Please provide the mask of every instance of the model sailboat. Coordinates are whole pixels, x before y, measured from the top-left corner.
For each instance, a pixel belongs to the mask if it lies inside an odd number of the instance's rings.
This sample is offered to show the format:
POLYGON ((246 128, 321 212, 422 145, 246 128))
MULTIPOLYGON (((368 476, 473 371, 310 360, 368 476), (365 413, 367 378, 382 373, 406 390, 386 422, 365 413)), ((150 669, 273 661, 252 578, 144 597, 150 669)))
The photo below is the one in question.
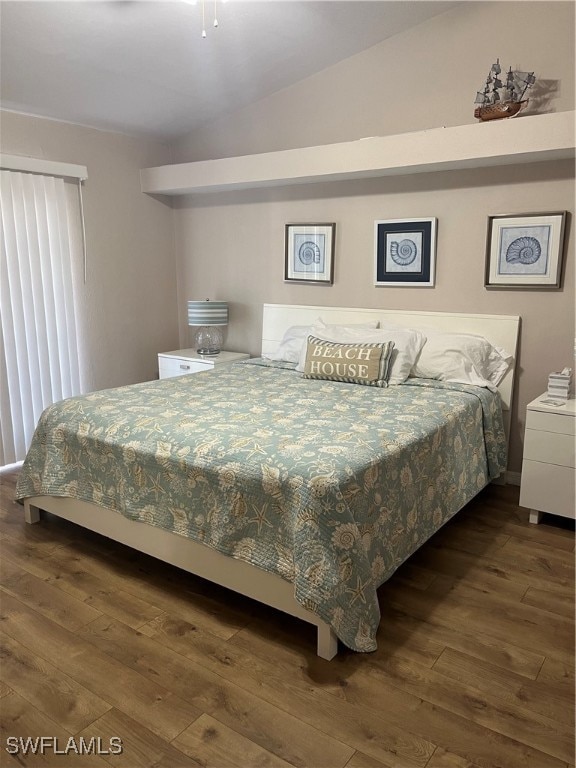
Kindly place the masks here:
POLYGON ((512 117, 519 113, 528 103, 528 99, 524 98, 526 91, 535 83, 536 79, 533 72, 525 72, 509 69, 506 75, 506 82, 501 81, 500 76, 502 71, 498 59, 490 69, 483 91, 478 91, 474 102, 479 105, 474 112, 474 116, 482 121, 512 117))

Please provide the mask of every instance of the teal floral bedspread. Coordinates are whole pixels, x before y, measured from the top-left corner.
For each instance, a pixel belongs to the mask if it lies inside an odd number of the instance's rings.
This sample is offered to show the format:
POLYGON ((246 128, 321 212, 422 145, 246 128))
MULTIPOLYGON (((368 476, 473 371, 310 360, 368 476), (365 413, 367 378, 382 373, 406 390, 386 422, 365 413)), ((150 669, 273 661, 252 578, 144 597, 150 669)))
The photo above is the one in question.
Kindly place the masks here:
POLYGON ((506 468, 506 448, 499 395, 476 387, 414 379, 403 385, 383 389, 336 382, 304 379, 289 366, 269 365, 264 360, 219 367, 215 371, 144 383, 67 399, 48 408, 42 415, 17 485, 17 498, 44 495, 75 497, 114 510, 130 518, 186 536, 293 582, 296 600, 330 624, 343 643, 357 651, 374 651, 380 617, 376 590, 400 564, 493 478, 506 468))

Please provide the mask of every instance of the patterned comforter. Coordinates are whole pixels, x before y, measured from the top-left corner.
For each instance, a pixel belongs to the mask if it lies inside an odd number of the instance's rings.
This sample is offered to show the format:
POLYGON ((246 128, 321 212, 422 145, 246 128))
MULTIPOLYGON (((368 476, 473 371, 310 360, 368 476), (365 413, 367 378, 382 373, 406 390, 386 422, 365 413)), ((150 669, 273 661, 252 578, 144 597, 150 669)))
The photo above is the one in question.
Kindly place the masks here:
POLYGON ((117 511, 127 517, 183 535, 292 581, 297 601, 330 624, 339 638, 354 651, 373 651, 380 617, 376 589, 400 564, 506 466, 506 448, 499 395, 477 387, 417 379, 385 389, 329 381, 307 380, 288 367, 259 360, 218 367, 214 371, 144 383, 67 399, 48 408, 41 418, 17 485, 17 498, 44 495, 75 497, 117 511))

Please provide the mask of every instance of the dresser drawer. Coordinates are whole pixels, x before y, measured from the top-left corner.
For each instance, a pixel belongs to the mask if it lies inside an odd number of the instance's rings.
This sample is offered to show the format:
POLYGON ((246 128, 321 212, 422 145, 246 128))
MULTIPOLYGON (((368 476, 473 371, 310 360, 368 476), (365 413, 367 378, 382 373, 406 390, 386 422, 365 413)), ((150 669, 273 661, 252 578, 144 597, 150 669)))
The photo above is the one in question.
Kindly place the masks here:
POLYGON ((520 498, 520 505, 532 509, 571 518, 575 518, 575 486, 576 472, 574 468, 544 463, 525 459, 523 462, 520 498))
POLYGON ((209 362, 205 363, 201 361, 193 361, 188 359, 168 358, 159 356, 159 372, 160 378, 165 378, 211 370, 213 369, 213 365, 209 362))
POLYGON ((540 411, 528 410, 526 416, 526 428, 531 429, 572 435, 576 435, 576 418, 570 414, 564 415, 562 414, 548 413, 540 411))
POLYGON ((525 433, 524 454, 524 458, 545 463, 570 467, 574 468, 576 465, 575 456, 576 452, 574 435, 564 434, 530 429, 526 429, 525 433))

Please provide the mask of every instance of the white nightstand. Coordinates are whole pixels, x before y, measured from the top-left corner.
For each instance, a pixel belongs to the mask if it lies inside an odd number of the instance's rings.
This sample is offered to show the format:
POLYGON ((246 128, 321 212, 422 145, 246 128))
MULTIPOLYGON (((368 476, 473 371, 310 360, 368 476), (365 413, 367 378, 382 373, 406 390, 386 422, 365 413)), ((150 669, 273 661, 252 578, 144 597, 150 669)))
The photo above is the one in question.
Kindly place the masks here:
POLYGON ((217 366, 229 364, 241 360, 249 358, 249 354, 236 352, 222 351, 217 355, 213 356, 204 356, 200 355, 193 349, 183 349, 158 354, 159 375, 160 379, 212 370, 217 366))
POLYGON ((527 409, 520 497, 520 505, 530 509, 530 522, 539 523, 542 511, 574 519, 576 515, 575 510, 575 492, 576 472, 575 468, 576 418, 576 400, 572 398, 560 406, 549 405, 542 401, 552 399, 545 394, 528 404, 527 409))

